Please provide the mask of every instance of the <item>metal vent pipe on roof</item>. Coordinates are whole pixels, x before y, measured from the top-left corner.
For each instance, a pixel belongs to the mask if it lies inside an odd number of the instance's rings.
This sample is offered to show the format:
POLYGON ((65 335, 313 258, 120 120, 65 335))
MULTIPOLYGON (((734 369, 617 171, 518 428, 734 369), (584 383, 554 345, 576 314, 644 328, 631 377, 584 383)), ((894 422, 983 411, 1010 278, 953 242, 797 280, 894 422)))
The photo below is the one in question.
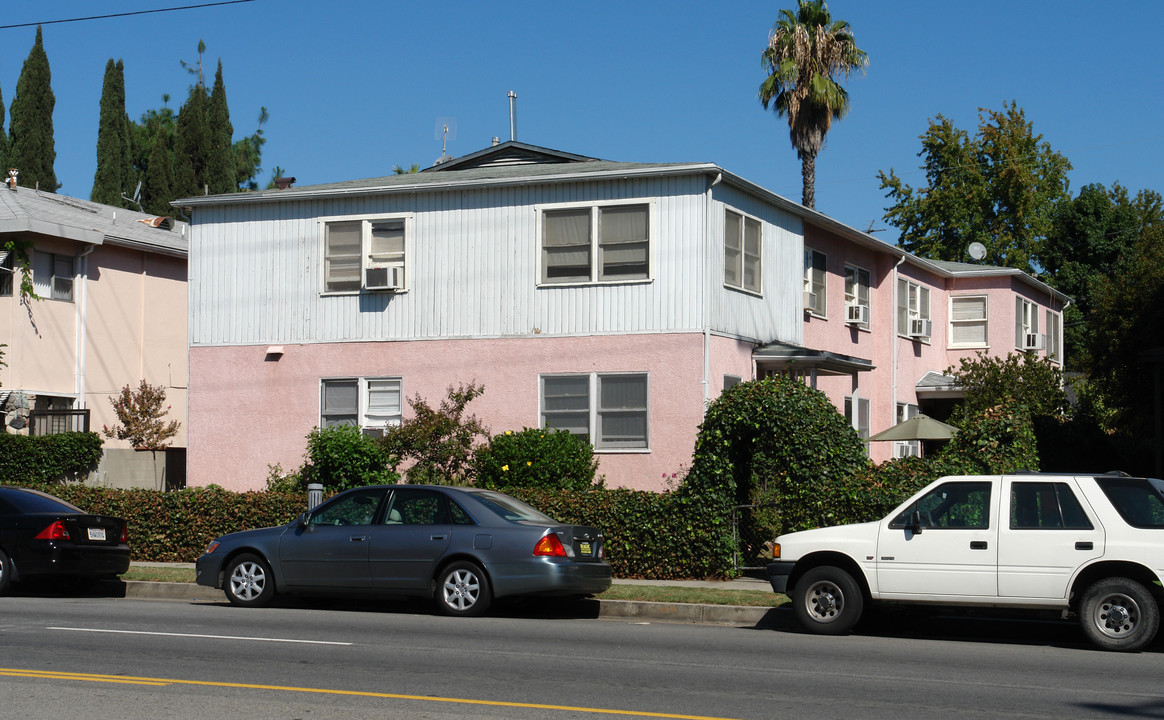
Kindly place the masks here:
POLYGON ((510 107, 510 141, 516 141, 516 101, 517 95, 515 91, 509 91, 508 95, 510 107))

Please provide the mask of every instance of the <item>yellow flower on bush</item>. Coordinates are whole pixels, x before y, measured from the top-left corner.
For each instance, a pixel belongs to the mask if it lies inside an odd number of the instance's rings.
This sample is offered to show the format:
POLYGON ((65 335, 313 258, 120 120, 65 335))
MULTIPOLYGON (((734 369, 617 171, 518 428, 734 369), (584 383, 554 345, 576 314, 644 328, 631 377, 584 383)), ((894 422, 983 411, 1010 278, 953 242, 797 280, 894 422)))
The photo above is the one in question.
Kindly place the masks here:
POLYGON ((511 430, 507 430, 505 433, 505 435, 511 435, 512 433, 512 431, 511 430))
POLYGON ((503 465, 501 469, 504 471, 508 471, 509 467, 507 464, 505 465, 503 465))
POLYGON ((527 461, 527 466, 531 466, 532 465, 532 461, 527 461))

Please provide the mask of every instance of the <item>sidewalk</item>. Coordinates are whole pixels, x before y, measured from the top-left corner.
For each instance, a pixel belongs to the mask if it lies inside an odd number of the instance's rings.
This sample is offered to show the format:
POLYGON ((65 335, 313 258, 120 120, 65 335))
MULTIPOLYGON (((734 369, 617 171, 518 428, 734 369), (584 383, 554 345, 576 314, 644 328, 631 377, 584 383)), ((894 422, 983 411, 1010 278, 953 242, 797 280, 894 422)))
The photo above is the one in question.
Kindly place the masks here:
MULTIPOLYGON (((774 614, 782 612, 774 608, 682 603, 663 603, 620 600, 597 600, 597 617, 741 626, 765 626, 774 621, 774 614)), ((223 603, 227 602, 221 590, 190 583, 175 583, 136 581, 125 581, 125 597, 133 599, 164 600, 192 602, 223 603)), ((614 579, 615 584, 746 590, 771 592, 771 588, 766 581, 751 576, 726 581, 614 579)), ((130 566, 193 568, 193 563, 165 563, 135 562, 130 566)))

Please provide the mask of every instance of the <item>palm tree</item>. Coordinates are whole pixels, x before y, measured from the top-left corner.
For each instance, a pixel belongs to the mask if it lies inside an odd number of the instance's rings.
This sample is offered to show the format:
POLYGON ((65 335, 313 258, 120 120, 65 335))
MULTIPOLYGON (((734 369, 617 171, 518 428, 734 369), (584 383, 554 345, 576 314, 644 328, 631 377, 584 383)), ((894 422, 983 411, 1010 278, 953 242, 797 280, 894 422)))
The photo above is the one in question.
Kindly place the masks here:
POLYGON ((769 36, 768 48, 762 53, 762 65, 769 74, 759 89, 759 99, 766 110, 771 102, 779 116, 788 116, 791 141, 802 163, 803 195, 802 205, 814 209, 815 160, 833 120, 841 118, 849 109, 848 94, 834 78, 838 74, 846 76, 869 65, 866 53, 856 47, 850 26, 846 21, 832 19, 824 0, 798 0, 799 6, 796 14, 789 10, 782 10, 769 36))

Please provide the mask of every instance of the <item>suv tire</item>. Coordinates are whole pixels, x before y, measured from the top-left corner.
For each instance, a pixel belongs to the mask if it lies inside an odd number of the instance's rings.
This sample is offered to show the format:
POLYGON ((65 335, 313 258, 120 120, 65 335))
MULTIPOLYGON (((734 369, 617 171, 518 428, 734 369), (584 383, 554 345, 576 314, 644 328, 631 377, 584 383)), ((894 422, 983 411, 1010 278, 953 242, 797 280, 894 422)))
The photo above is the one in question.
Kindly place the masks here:
POLYGON ((847 633, 857 623, 863 612, 864 596, 858 584, 847 571, 831 566, 820 566, 807 571, 796 583, 793 593, 793 607, 796 618, 805 629, 815 634, 836 635, 847 633))
POLYGON ((1156 636, 1160 620, 1159 608, 1155 598, 1150 591, 1137 581, 1121 577, 1114 577, 1100 580, 1092 584, 1084 593, 1079 610, 1081 626, 1088 639, 1101 648, 1106 650, 1127 652, 1140 650, 1149 645, 1156 636))

